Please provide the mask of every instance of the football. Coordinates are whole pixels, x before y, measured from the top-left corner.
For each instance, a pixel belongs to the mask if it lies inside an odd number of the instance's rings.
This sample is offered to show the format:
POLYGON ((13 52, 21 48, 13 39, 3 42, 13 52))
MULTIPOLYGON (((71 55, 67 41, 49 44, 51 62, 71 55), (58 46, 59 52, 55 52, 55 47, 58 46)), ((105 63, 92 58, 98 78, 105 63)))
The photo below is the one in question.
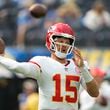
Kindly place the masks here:
POLYGON ((5 44, 2 38, 0 38, 0 54, 4 54, 5 48, 5 44))
POLYGON ((44 4, 40 4, 36 3, 37 4, 32 4, 34 5, 30 6, 29 10, 32 17, 36 18, 40 18, 45 16, 47 12, 47 8, 44 4))

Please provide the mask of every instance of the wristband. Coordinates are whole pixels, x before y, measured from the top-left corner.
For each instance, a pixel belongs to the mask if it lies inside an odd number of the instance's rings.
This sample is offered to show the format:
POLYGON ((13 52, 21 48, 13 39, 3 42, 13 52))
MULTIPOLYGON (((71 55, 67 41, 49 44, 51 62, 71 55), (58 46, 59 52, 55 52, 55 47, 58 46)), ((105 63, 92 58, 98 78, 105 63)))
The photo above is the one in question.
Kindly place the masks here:
POLYGON ((80 70, 81 74, 85 81, 87 83, 93 80, 93 77, 85 66, 82 68, 80 68, 80 70))

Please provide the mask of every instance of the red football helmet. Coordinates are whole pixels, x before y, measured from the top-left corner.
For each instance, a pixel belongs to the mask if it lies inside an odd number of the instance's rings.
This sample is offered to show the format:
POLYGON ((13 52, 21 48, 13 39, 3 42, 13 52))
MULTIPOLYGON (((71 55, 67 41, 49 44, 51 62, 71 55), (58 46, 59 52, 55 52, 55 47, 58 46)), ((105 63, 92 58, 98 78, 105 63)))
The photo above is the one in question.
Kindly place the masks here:
POLYGON ((67 24, 63 23, 57 23, 55 24, 48 29, 46 36, 46 45, 48 49, 52 51, 57 51, 55 49, 55 45, 54 38, 55 36, 60 37, 62 37, 70 39, 71 43, 70 46, 71 46, 67 54, 71 53, 72 50, 74 46, 75 38, 75 33, 73 29, 67 24))
POLYGON ((93 68, 90 69, 92 75, 95 77, 97 77, 104 78, 104 77, 106 74, 107 73, 103 70, 97 67, 93 68))

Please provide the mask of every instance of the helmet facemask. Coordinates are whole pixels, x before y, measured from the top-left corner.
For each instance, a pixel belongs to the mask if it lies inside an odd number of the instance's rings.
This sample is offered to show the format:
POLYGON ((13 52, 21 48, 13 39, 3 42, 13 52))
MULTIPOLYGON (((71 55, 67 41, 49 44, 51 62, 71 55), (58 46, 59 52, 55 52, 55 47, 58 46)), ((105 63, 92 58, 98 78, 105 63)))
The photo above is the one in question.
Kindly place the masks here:
POLYGON ((50 37, 51 39, 50 38, 51 42, 51 50, 55 52, 55 54, 58 58, 63 59, 67 57, 67 55, 71 54, 72 51, 74 46, 75 39, 76 38, 70 35, 64 34, 62 35, 53 35, 50 37), (58 42, 58 40, 57 42, 58 38, 60 38, 69 39, 69 43, 58 42))

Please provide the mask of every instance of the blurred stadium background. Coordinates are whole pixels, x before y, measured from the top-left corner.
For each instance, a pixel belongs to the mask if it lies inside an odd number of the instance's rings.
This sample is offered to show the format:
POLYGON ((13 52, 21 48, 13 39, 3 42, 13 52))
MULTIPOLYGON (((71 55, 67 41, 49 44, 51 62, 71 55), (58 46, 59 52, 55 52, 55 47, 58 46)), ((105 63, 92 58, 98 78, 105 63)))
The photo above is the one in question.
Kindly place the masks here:
MULTIPOLYGON (((91 10, 92 9, 98 11, 92 8, 96 7, 96 2, 101 2, 104 6, 101 7, 101 9, 99 5, 99 13, 103 10, 107 12, 109 14, 106 16, 110 16, 110 1, 108 0, 0 0, 0 37, 5 41, 6 45, 6 56, 17 60, 18 61, 22 62, 23 61, 27 61, 32 57, 36 55, 44 55, 49 56, 50 54, 46 48, 45 45, 45 36, 47 28, 51 25, 57 22, 63 22, 67 23, 73 27, 73 28, 76 32, 76 42, 75 46, 80 48, 85 59, 89 62, 91 68, 92 67, 99 67, 105 71, 106 71, 109 76, 110 72, 110 23, 110 19, 107 20, 107 23, 101 19, 99 14, 99 18, 100 22, 98 26, 97 22, 91 21, 89 26, 84 24, 84 19, 87 14, 87 12, 91 10), (42 3, 46 5, 48 7, 48 11, 47 15, 43 18, 37 19, 31 17, 28 11, 29 6, 33 4, 34 3, 42 3), (92 24, 94 23, 93 27, 92 28, 92 24)), ((18 107, 18 102, 14 103, 11 103, 11 107, 10 105, 4 107, 5 104, 8 103, 8 98, 5 93, 6 92, 8 91, 12 95, 11 100, 16 100, 17 98, 18 92, 19 94, 22 90, 21 85, 25 78, 23 76, 9 75, 0 74, 0 79, 1 77, 0 83, 4 87, 0 86, 0 110, 18 110, 17 105, 18 107), (14 79, 14 84, 12 83, 13 81, 9 81, 10 78, 14 79), (6 100, 2 100, 6 98, 7 99, 7 103, 6 100), (4 79, 8 79, 8 83, 6 80, 4 79), (16 89, 16 91, 14 87, 18 87, 16 89), (21 80, 15 80, 17 79, 15 78, 19 79, 21 80)), ((95 15, 91 15, 89 16, 93 16, 95 15)), ((89 21, 89 19, 86 20, 89 21)))

